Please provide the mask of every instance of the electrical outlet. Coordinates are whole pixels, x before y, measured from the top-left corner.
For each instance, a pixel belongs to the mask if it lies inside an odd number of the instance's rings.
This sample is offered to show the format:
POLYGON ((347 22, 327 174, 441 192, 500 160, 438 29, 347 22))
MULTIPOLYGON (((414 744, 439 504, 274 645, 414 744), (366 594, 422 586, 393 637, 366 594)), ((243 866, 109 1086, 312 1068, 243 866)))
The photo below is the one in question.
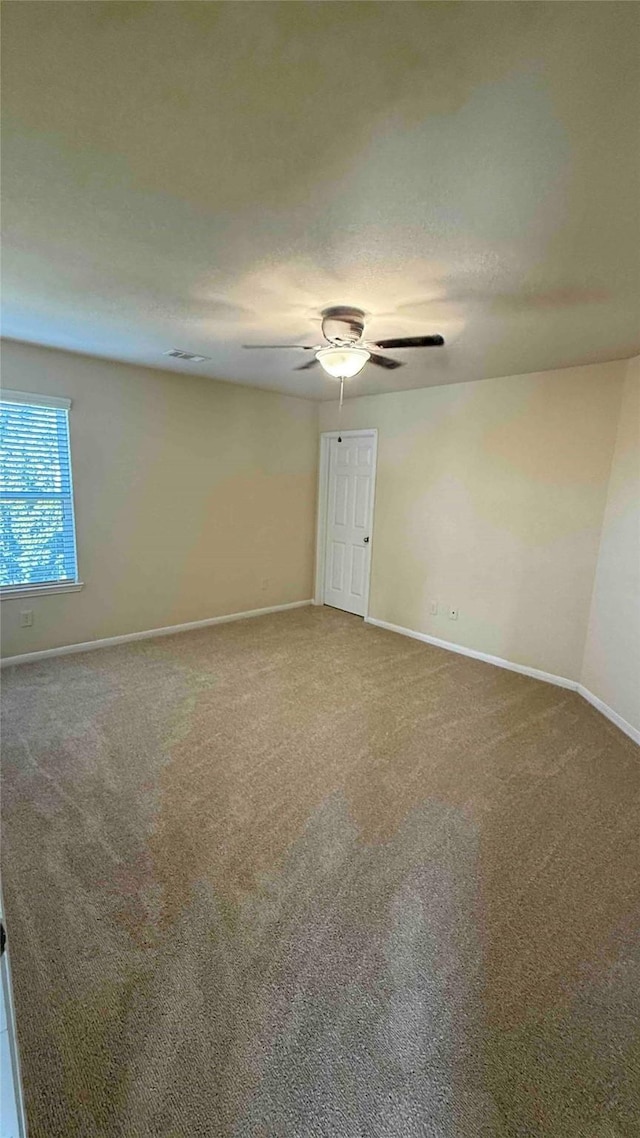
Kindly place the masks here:
POLYGON ((456 608, 450 608, 449 611, 449 619, 452 620, 458 620, 458 609, 456 608))
POLYGON ((438 611, 438 605, 437 601, 432 601, 430 604, 430 611, 431 615, 437 615, 438 611))
POLYGON ((33 610, 25 610, 20 612, 20 628, 28 628, 33 626, 33 610))
POLYGON ((270 579, 268 578, 263 578, 262 581, 261 585, 261 589, 264 593, 268 588, 270 583, 270 579))

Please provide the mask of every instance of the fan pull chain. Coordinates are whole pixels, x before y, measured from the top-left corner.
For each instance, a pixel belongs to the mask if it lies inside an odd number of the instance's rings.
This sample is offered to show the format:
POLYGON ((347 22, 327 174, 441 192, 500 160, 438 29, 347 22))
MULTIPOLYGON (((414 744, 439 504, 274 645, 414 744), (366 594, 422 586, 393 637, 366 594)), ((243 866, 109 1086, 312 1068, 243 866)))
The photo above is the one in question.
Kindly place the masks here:
POLYGON ((337 438, 338 443, 342 443, 342 438, 340 434, 340 429, 341 417, 343 401, 344 381, 344 377, 340 377, 340 388, 339 405, 337 421, 338 439, 337 438))

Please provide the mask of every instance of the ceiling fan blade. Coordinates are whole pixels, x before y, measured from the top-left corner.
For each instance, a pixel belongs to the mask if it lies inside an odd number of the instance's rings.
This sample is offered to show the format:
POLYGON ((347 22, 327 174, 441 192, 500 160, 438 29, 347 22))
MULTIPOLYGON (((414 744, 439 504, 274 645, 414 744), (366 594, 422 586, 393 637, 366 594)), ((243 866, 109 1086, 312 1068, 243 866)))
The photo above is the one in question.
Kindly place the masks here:
POLYGON ((378 347, 386 349, 393 348, 408 348, 427 347, 444 346, 444 338, 439 334, 427 336, 418 336, 386 339, 372 342, 378 347))
POLYGON ((241 347, 248 349, 285 349, 308 350, 313 350, 315 346, 311 345, 285 344, 245 344, 241 347))
POLYGON ((402 366, 404 366, 404 362, 395 360, 389 357, 374 353, 371 352, 369 362, 389 370, 393 370, 402 366))
POLYGON ((318 365, 318 361, 315 356, 303 364, 299 365, 292 370, 306 370, 313 367, 318 365))

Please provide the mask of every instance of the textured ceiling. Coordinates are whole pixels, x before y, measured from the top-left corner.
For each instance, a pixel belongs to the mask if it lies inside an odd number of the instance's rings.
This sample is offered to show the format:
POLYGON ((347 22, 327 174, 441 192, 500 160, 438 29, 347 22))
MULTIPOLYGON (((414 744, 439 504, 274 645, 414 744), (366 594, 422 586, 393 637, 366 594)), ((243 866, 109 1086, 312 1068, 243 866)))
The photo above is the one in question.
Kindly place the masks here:
POLYGON ((349 390, 361 394, 533 371, 629 356, 640 348, 639 5, 635 3, 278 3, 38 3, 3 4, 4 333, 7 337, 316 397, 335 397, 337 385, 318 370, 293 372, 303 353, 242 351, 242 342, 318 342, 320 309, 330 304, 354 304, 369 312, 372 336, 442 332, 447 348, 393 353, 408 365, 391 373, 368 365, 349 390), (212 357, 207 364, 176 364, 161 355, 173 346, 212 357))

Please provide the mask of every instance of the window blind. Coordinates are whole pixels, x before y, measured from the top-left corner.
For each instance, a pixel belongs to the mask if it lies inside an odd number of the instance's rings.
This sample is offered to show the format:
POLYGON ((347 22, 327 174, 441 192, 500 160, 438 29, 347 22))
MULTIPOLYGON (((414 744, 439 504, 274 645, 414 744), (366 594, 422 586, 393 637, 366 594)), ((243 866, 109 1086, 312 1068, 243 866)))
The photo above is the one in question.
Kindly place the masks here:
POLYGON ((0 588, 77 582, 77 568, 69 437, 69 401, 28 394, 3 392, 0 398, 0 588))

